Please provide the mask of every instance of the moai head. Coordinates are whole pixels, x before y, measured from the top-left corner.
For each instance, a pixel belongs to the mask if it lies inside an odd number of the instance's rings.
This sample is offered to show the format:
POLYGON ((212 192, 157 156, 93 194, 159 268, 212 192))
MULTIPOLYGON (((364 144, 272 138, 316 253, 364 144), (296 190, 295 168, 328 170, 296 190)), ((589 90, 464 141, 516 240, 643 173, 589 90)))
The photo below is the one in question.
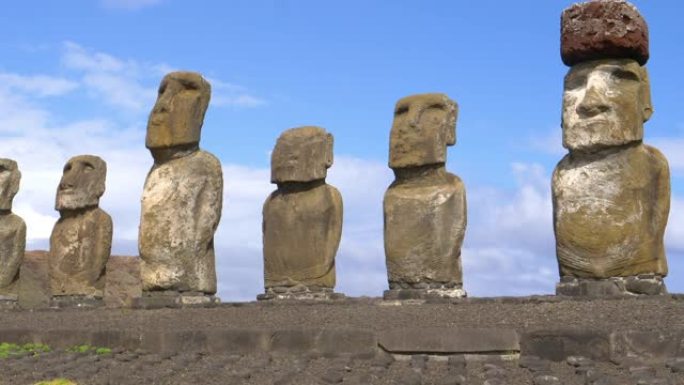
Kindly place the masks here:
POLYGON ((649 119, 653 112, 650 95, 650 86, 647 71, 644 65, 648 59, 648 30, 645 22, 634 6, 622 0, 597 0, 573 5, 563 12, 561 23, 561 55, 564 62, 571 67, 565 78, 563 98, 562 126, 563 130, 563 146, 572 151, 590 152, 643 140, 643 123, 649 119))
POLYGON ((271 156, 271 182, 277 184, 289 182, 306 182, 325 179, 327 174, 327 169, 333 164, 333 136, 322 128, 313 126, 306 126, 287 130, 282 133, 278 139, 271 156))
POLYGON ((55 209, 59 211, 67 210, 76 210, 85 208, 98 206, 100 197, 102 196, 105 190, 106 166, 106 162, 97 156, 89 155, 81 155, 70 158, 64 167, 63 174, 57 191, 55 209))
POLYGON ((15 196, 18 191, 21 177, 21 174, 15 161, 10 159, 0 159, 0 210, 12 210, 12 203, 15 196))
POLYGON ((151 149, 156 149, 195 144, 199 143, 204 116, 208 106, 211 92, 210 85, 200 74, 192 72, 171 72, 164 77, 159 87, 157 100, 149 116, 146 139, 146 148, 151 149))
POLYGON ((436 93, 434 94, 422 94, 409 96, 399 100, 396 104, 393 123, 390 136, 390 144, 389 167, 394 169, 442 163, 446 163, 446 147, 456 144, 456 122, 458 111, 458 105, 445 95, 436 93))

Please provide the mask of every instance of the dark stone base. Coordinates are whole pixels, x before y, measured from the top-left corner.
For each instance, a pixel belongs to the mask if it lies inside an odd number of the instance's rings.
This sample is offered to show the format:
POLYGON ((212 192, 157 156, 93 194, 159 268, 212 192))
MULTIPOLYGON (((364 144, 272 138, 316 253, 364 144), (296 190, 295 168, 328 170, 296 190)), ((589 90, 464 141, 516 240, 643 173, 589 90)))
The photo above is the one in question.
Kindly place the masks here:
POLYGON ((266 293, 257 295, 257 300, 261 301, 276 300, 339 300, 347 297, 341 293, 336 293, 330 288, 319 288, 321 287, 312 288, 299 285, 301 286, 285 287, 274 287, 266 289, 266 293))
POLYGON ((141 309, 179 308, 198 308, 213 307, 220 303, 220 299, 216 296, 198 292, 157 291, 151 292, 143 292, 142 297, 133 299, 133 307, 141 309))
POLYGON ((657 295, 663 295, 667 294, 666 287, 662 277, 654 275, 638 275, 640 276, 618 277, 613 277, 605 279, 591 279, 571 277, 561 277, 561 281, 556 286, 556 294, 562 296, 603 297, 626 296, 657 295))
POLYGON ((61 296, 53 296, 50 300, 50 308, 96 308, 104 306, 104 300, 100 297, 96 297, 81 295, 65 295, 61 296))

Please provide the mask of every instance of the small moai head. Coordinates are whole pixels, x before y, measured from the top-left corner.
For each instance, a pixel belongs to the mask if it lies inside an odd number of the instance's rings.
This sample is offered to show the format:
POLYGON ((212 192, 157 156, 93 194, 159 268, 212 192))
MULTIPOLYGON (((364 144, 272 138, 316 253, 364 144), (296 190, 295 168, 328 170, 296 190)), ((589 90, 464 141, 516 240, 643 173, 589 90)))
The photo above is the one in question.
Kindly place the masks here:
POLYGON ((17 164, 14 160, 2 158, 0 161, 0 210, 11 210, 13 200, 19 189, 21 174, 18 168, 17 164))
POLYGON ((149 116, 146 137, 146 148, 151 149, 166 148, 185 145, 199 144, 204 117, 209 103, 211 91, 210 85, 200 74, 192 72, 171 72, 164 77, 160 85, 156 102, 149 116))
POLYGON ((648 59, 648 30, 645 22, 634 6, 623 0, 595 0, 588 2, 575 4, 563 12, 561 20, 561 55, 564 63, 571 66, 564 80, 562 122, 564 147, 572 151, 590 152, 643 140, 643 123, 649 119, 653 112, 648 74, 644 65, 648 59))
POLYGON ((106 169, 106 162, 99 157, 91 155, 79 155, 71 158, 65 165, 63 171, 63 175, 57 190, 55 209, 59 211, 67 210, 76 210, 85 208, 98 206, 100 197, 104 194, 105 189, 106 169))
POLYGON ((403 98, 398 101, 395 108, 393 125, 391 129, 390 142, 389 167, 393 169, 444 163, 446 162, 446 147, 456 144, 456 123, 458 111, 458 105, 444 94, 433 93, 413 95, 403 98))
POLYGON ((327 175, 327 169, 333 164, 333 136, 322 128, 313 126, 306 126, 287 130, 281 134, 277 141, 271 157, 271 182, 277 184, 289 182, 307 182, 325 179, 327 175))

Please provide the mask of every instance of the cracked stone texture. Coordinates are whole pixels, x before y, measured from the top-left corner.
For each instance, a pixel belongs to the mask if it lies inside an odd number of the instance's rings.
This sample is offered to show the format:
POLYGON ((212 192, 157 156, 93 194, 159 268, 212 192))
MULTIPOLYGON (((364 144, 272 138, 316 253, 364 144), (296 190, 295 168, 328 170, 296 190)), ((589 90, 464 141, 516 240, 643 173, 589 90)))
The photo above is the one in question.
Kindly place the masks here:
POLYGON ((563 12, 561 18, 561 56, 564 63, 569 66, 585 61, 609 58, 631 58, 643 65, 649 60, 649 44, 648 27, 645 21, 636 8, 628 2, 620 0, 599 0, 579 3, 572 5, 563 12))
POLYGON ((146 145, 151 152, 155 162, 146 179, 141 204, 141 219, 139 233, 139 251, 142 261, 141 272, 144 291, 190 291, 214 294, 216 290, 215 256, 213 238, 220 219, 222 204, 223 182, 221 164, 215 156, 199 149, 200 132, 210 96, 210 85, 199 74, 188 72, 174 72, 165 76, 159 88, 159 94, 148 121, 146 145))
POLYGON ((552 178, 552 190, 557 256, 560 268, 560 275, 587 278, 602 278, 648 274, 660 276, 668 275, 663 240, 670 204, 670 178, 667 160, 658 150, 642 143, 644 122, 650 118, 652 112, 648 79, 645 69, 632 60, 617 60, 607 59, 573 66, 566 77, 563 98, 563 144, 570 152, 557 165, 552 178))
POLYGON ((19 271, 25 251, 26 239, 26 225, 23 219, 12 212, 12 202, 19 189, 21 174, 14 160, 1 158, 0 163, 0 296, 16 296, 18 288, 19 271))
POLYGON ((272 155, 272 182, 278 184, 278 189, 267 198, 263 208, 263 232, 264 278, 266 290, 278 287, 334 288, 336 280, 335 271, 335 258, 341 237, 343 218, 343 205, 341 195, 336 188, 325 183, 326 169, 332 165, 332 135, 318 127, 301 127, 285 131, 278 140, 272 155))
POLYGON ((390 167, 394 170, 396 178, 385 194, 384 201, 384 235, 386 262, 390 284, 440 283, 457 286, 462 284, 462 272, 460 254, 466 226, 466 206, 465 189, 461 179, 445 170, 446 147, 456 142, 455 132, 457 105, 444 94, 423 94, 410 96, 399 100, 395 108, 395 116, 390 136, 390 167))
POLYGON ((50 239, 49 261, 50 271, 50 286, 53 295, 81 295, 102 297, 104 286, 105 268, 111 250, 113 226, 111 217, 104 211, 98 207, 99 199, 105 191, 106 164, 100 157, 89 155, 82 155, 71 158, 66 164, 56 195, 56 208, 61 214, 53 229, 50 239))

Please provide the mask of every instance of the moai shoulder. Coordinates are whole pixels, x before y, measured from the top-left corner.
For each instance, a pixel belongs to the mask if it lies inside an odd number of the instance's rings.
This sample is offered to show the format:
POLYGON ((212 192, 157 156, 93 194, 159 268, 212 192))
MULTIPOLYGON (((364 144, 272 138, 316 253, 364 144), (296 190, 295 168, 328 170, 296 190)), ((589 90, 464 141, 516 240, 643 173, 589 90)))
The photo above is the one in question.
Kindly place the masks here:
POLYGON ((333 163, 333 137, 322 128, 308 126, 287 130, 278 138, 271 160, 271 181, 279 187, 267 199, 263 208, 263 238, 265 295, 259 295, 259 299, 288 298, 306 299, 311 298, 329 298, 333 293, 336 281, 335 268, 335 258, 341 237, 343 214, 342 198, 338 190, 325 182, 327 170, 333 163))
POLYGON ((50 239, 49 261, 50 269, 50 284, 53 296, 59 297, 68 296, 77 296, 101 298, 103 294, 105 267, 110 255, 113 231, 112 219, 105 211, 99 208, 99 199, 105 193, 106 163, 101 158, 91 155, 81 155, 69 159, 64 168, 62 177, 57 190, 55 208, 61 215, 53 229, 50 239))
POLYGON ((643 144, 643 125, 653 114, 648 73, 645 65, 648 58, 648 30, 645 22, 634 6, 622 0, 602 0, 576 4, 565 10, 561 22, 561 53, 564 63, 571 65, 564 82, 562 118, 563 146, 570 151, 559 163, 553 173, 552 186, 556 245, 561 281, 556 289, 559 294, 580 295, 659 294, 666 290, 661 279, 668 273, 663 240, 670 204, 670 180, 668 162, 657 149, 643 144))
POLYGON ((457 105, 444 94, 423 94, 406 97, 397 102, 390 137, 389 165, 394 171, 396 178, 385 194, 384 201, 384 233, 386 260, 390 290, 385 293, 386 298, 406 296, 441 296, 456 297, 466 295, 462 288, 462 273, 460 253, 465 231, 467 214, 465 189, 461 179, 445 170, 446 148, 456 143, 456 131, 457 105))
POLYGON ((12 212, 12 202, 19 189, 21 175, 16 162, 10 159, 0 159, 0 299, 16 300, 17 291, 17 283, 19 276, 19 270, 24 256, 26 240, 26 225, 23 219, 12 212))
POLYGON ((209 84, 200 74, 192 72, 173 72, 166 75, 160 84, 158 98, 150 114, 147 128, 146 145, 155 161, 146 179, 141 204, 141 220, 139 234, 139 251, 143 262, 141 268, 144 289, 148 294, 173 292, 192 297, 201 302, 213 302, 217 286, 213 238, 221 216, 223 189, 223 179, 220 161, 213 155, 199 148, 203 120, 209 103, 211 88, 209 84))

